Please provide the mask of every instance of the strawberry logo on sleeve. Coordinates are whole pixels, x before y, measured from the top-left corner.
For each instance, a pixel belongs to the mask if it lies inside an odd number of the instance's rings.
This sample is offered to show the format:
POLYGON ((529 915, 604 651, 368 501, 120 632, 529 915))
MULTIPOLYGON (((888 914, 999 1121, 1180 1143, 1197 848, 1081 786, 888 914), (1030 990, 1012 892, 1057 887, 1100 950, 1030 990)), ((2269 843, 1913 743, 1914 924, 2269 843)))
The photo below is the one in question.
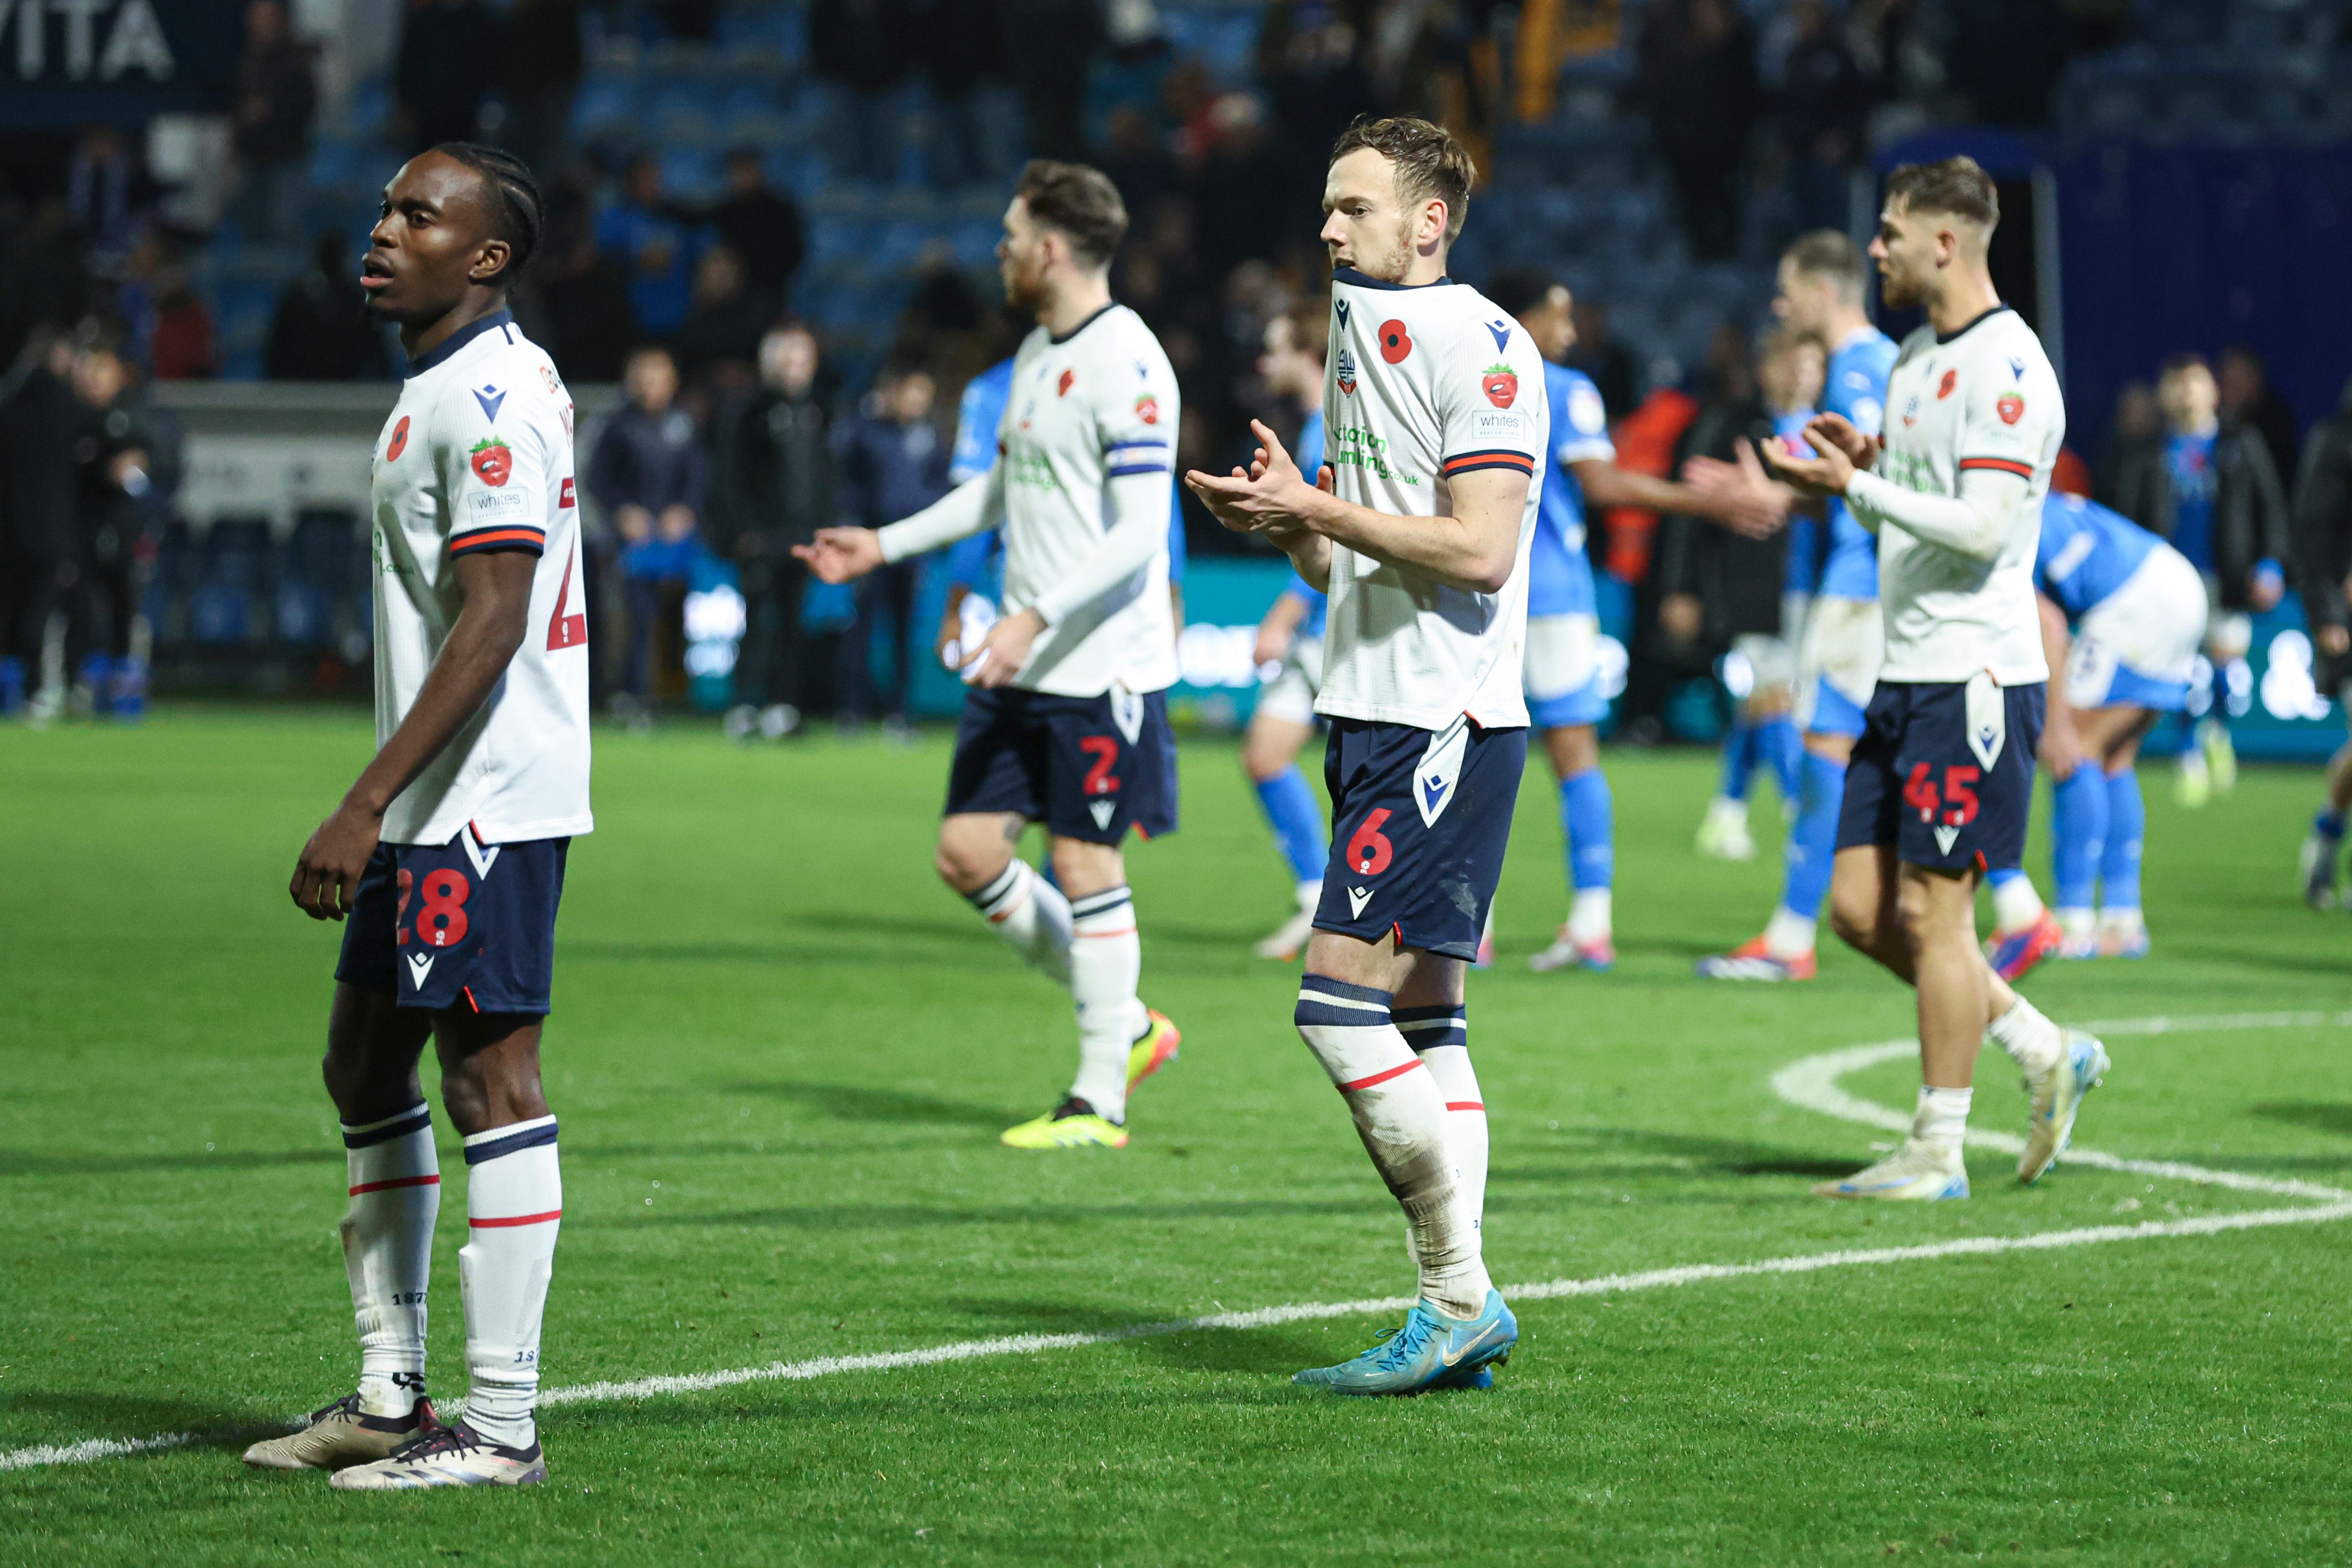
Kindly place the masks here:
POLYGON ((1492 404, 1500 409, 1510 409, 1516 397, 1519 384, 1517 373, 1508 363, 1497 363, 1483 372, 1481 390, 1492 404))
POLYGON ((1134 406, 1137 417, 1146 425, 1156 425, 1160 419, 1160 406, 1155 396, 1148 392, 1137 397, 1134 406))
POLYGON ((475 444, 470 453, 469 465, 476 476, 491 487, 503 487, 512 475, 512 450, 501 440, 490 436, 475 444))
POLYGON ((1400 363, 1409 357, 1413 346, 1406 326, 1401 319, 1392 319, 1381 324, 1377 334, 1383 361, 1392 365, 1400 363))
POLYGON ((1996 400, 1996 413, 2005 425, 2015 425, 2025 413, 2025 401, 2020 393, 2011 391, 2003 393, 1996 400))

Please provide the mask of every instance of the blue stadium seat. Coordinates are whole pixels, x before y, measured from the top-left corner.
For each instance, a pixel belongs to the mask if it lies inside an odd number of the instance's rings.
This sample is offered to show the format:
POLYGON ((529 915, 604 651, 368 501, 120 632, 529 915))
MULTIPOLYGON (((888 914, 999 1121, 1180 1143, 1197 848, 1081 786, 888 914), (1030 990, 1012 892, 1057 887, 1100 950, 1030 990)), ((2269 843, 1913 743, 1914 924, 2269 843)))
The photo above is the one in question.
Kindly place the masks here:
POLYGON ((189 640, 195 644, 215 647, 246 647, 267 639, 268 617, 261 590, 268 568, 268 524, 261 518, 216 520, 202 540, 200 579, 189 600, 189 640))

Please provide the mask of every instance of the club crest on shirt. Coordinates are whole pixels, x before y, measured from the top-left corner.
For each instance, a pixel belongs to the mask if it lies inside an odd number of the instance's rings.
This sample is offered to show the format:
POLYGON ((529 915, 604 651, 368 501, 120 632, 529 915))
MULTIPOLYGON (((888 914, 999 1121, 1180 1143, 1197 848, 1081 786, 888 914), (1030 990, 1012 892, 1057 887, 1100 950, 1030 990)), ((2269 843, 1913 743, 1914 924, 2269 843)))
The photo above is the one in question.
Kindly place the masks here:
POLYGON ((1519 380, 1515 370, 1507 362, 1488 367, 1482 376, 1481 390, 1492 404, 1500 409, 1509 409, 1517 396, 1519 380))
POLYGON ((1066 396, 1075 383, 1075 371, 1066 367, 1061 372, 1056 383, 1057 396, 1066 396))
POLYGON ((408 439, 411 422, 410 416, 404 415, 395 424, 384 455, 384 460, 389 463, 398 460, 404 451, 408 439))
POLYGON ((1957 369, 1946 370, 1938 386, 1937 395, 1938 401, 1948 398, 1955 389, 1957 384, 1957 369))
POLYGON ((1355 365, 1347 350, 1343 347, 1339 350, 1335 367, 1336 383, 1343 395, 1352 396, 1356 389, 1355 365))
POLYGON ((1156 397, 1148 392, 1137 397, 1134 406, 1137 416, 1145 425, 1157 425, 1160 418, 1160 408, 1156 397))
POLYGON ((482 482, 494 487, 505 486, 512 473, 512 454, 506 443, 495 437, 488 437, 470 448, 469 467, 482 482))
POLYGON ((2002 393, 1996 402, 1996 413, 2004 424, 2014 426, 2021 417, 2025 410, 2025 401, 2019 392, 2011 391, 2002 393))
POLYGON ((1915 424, 1920 401, 1915 392, 1907 401, 1902 418, 1903 423, 1906 428, 1915 424))
POLYGON ((1391 319, 1381 325, 1377 334, 1383 360, 1391 365, 1401 363, 1410 356, 1413 346, 1406 324, 1400 319, 1391 319))

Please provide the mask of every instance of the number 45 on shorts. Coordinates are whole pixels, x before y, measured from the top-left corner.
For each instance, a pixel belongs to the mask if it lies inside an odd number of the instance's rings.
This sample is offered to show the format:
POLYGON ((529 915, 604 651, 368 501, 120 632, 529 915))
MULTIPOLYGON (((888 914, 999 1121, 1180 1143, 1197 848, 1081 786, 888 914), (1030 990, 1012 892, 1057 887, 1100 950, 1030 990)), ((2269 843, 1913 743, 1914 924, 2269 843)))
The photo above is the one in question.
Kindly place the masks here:
POLYGON ((1980 768, 1972 765, 1950 765, 1943 768, 1940 790, 1934 775, 1933 765, 1924 761, 1913 764, 1903 790, 1904 804, 1917 810, 1922 823, 1937 823, 1940 813, 1941 825, 1958 829, 1976 820, 1980 804, 1975 787, 1983 775, 1980 768))

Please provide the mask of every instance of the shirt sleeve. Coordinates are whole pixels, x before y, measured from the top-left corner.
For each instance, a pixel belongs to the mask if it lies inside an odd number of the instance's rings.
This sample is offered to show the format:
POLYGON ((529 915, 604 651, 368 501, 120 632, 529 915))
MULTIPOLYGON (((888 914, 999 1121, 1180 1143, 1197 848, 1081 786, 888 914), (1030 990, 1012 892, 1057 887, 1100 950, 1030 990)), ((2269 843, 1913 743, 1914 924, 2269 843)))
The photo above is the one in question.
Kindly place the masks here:
POLYGON ((1886 368, 1874 358, 1857 353, 1841 356, 1829 377, 1823 398, 1824 411, 1841 414, 1864 435, 1878 435, 1883 428, 1886 368))
POLYGON ((2063 418, 2055 386, 2013 360, 1997 362, 1971 377, 1962 420, 1956 478, 1964 479, 1971 472, 1992 472, 2013 475, 2030 483, 2054 443, 2049 440, 2051 421, 2063 418))
POLYGON ((445 511, 451 557, 511 551, 538 556, 544 553, 552 444, 547 427, 555 415, 529 387, 515 385, 498 397, 494 387, 482 392, 456 385, 443 397, 438 413, 434 458, 446 500, 445 511))
POLYGON ((1138 359, 1132 365, 1133 376, 1123 373, 1094 393, 1094 415, 1105 461, 1105 478, 1112 481, 1135 476, 1173 473, 1174 441, 1181 398, 1167 363, 1138 359))
POLYGON ((1580 374, 1566 379, 1563 406, 1550 409, 1554 460, 1564 466, 1587 460, 1614 461, 1615 451, 1608 431, 1605 404, 1595 384, 1580 374))
POLYGON ((1509 469, 1536 480, 1549 434, 1542 365, 1524 330, 1514 325, 1499 349, 1483 326, 1468 346, 1455 349, 1439 372, 1445 383, 1433 390, 1444 423, 1440 471, 1449 482, 1470 473, 1509 469))

